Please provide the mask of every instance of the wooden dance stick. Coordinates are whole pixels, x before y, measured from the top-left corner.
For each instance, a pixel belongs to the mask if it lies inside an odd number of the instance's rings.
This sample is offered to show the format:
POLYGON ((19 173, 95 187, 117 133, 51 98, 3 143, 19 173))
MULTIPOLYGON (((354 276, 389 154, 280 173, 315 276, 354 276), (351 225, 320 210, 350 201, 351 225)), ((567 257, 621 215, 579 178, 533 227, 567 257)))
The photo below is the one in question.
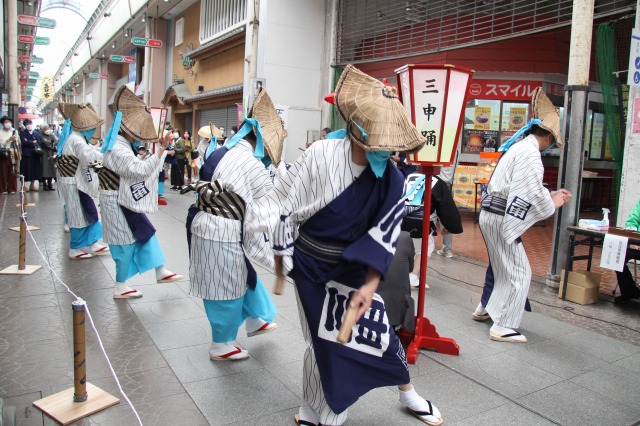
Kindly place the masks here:
POLYGON ((350 339, 353 327, 356 322, 356 318, 358 310, 358 308, 352 307, 350 303, 349 304, 338 334, 337 341, 342 344, 346 344, 350 339))
POLYGON ((283 260, 282 256, 275 256, 275 264, 276 282, 274 288, 274 294, 278 295, 282 295, 284 291, 285 276, 283 272, 283 260))
POLYGON ((27 204, 26 197, 24 191, 24 176, 20 175, 20 182, 21 186, 20 193, 22 200, 20 219, 19 236, 19 249, 18 270, 23 272, 26 268, 26 235, 27 231, 26 214, 26 210, 27 204))
POLYGON ((85 344, 85 314, 86 306, 84 301, 78 300, 72 302, 73 320, 74 365, 74 402, 83 402, 87 400, 85 344))

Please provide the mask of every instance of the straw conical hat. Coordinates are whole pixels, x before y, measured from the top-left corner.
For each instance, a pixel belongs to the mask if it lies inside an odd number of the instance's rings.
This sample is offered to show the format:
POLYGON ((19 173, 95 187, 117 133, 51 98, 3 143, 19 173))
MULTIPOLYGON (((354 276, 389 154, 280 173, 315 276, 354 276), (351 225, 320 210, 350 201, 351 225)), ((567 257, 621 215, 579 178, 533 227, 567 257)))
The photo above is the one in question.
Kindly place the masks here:
POLYGON ((210 122, 209 124, 202 127, 198 130, 198 135, 202 137, 207 139, 211 139, 213 135, 219 138, 223 138, 222 131, 212 123, 210 122))
POLYGON ((251 109, 248 115, 251 118, 257 119, 260 123, 264 142, 264 147, 276 168, 281 160, 283 148, 283 143, 288 134, 280 117, 277 112, 273 103, 265 90, 261 89, 255 100, 251 109))
POLYGON ((558 110, 553 104, 542 89, 542 87, 536 88, 532 97, 533 117, 542 120, 542 124, 538 126, 550 132, 551 132, 555 139, 557 147, 562 147, 563 143, 561 139, 560 126, 560 122, 558 110))
POLYGON ((129 89, 124 84, 116 93, 114 99, 114 110, 122 112, 121 130, 136 140, 142 142, 158 142, 159 137, 157 129, 155 128, 149 107, 129 89))
POLYGON ((347 124, 348 131, 352 139, 366 151, 395 151, 414 152, 418 150, 425 144, 426 140, 417 130, 410 120, 404 108, 397 95, 397 89, 392 86, 388 86, 360 71, 352 65, 348 65, 344 70, 337 84, 335 92, 335 105, 340 115, 347 124), (358 127, 358 125, 367 133, 366 138, 358 127))
POLYGON ((96 128, 102 125, 104 121, 96 112, 90 103, 82 103, 78 104, 66 103, 60 103, 59 106, 61 115, 66 119, 70 119, 72 128, 77 131, 82 131, 96 128))

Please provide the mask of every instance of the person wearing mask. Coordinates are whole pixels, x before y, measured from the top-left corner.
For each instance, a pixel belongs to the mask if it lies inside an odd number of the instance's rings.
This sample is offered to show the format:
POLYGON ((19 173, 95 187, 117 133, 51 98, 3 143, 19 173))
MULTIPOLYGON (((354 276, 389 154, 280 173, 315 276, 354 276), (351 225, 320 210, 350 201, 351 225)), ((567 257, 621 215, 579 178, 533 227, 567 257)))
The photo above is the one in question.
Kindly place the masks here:
POLYGON ((191 133, 186 130, 183 135, 185 150, 184 155, 184 159, 180 168, 184 176, 184 169, 186 168, 187 183, 191 183, 192 179, 192 169, 191 167, 192 159, 191 159, 194 148, 191 133))
POLYGON ((337 83, 335 93, 328 96, 347 125, 346 129, 332 133, 331 139, 314 142, 275 184, 272 193, 278 202, 277 223, 272 242, 278 270, 288 273, 295 283, 302 329, 306 344, 303 366, 303 403, 295 420, 304 425, 341 425, 346 421, 348 408, 374 388, 398 386, 398 401, 423 422, 433 426, 444 423, 439 409, 418 394, 411 383, 405 353, 385 313, 385 302, 376 291, 381 278, 386 276, 394 254, 404 211, 403 176, 391 165, 390 156, 395 151, 417 152, 427 141, 411 123, 398 97, 397 89, 363 73, 348 64, 337 83), (350 340, 344 346, 336 342, 346 310, 357 309, 350 340))
MULTIPOLYGON (((458 147, 456 151, 453 165, 448 167, 442 167, 438 176, 447 186, 450 193, 452 193, 452 189, 456 166, 457 166, 459 155, 461 151, 461 144, 458 144, 458 147)), ((453 234, 447 230, 440 218, 438 218, 443 237, 443 243, 442 248, 437 250, 436 253, 447 258, 452 258, 454 255, 452 251, 453 234)))
POLYGON ((179 129, 172 129, 172 143, 175 154, 171 166, 170 178, 171 180, 171 190, 181 190, 184 185, 184 159, 185 147, 184 140, 181 136, 179 129))
POLYGON ((17 169, 20 159, 19 139, 17 131, 13 127, 12 119, 4 115, 0 120, 1 127, 0 132, 0 193, 14 194, 17 190, 17 169))
POLYGON ((97 176, 89 167, 89 163, 101 159, 100 153, 90 142, 97 130, 104 122, 89 103, 72 104, 60 103, 59 108, 65 121, 57 147, 57 157, 56 161, 58 176, 57 185, 59 194, 64 201, 70 234, 70 249, 68 254, 69 258, 76 260, 91 258, 95 256, 109 253, 109 248, 98 241, 102 238, 102 227, 93 197, 98 197, 98 185, 97 176))
POLYGON ((167 138, 162 138, 156 153, 141 159, 135 154, 140 143, 158 143, 158 135, 148 108, 130 89, 123 85, 115 92, 113 108, 115 112, 114 120, 108 132, 101 150, 103 155, 102 164, 96 166, 100 184, 100 209, 105 222, 105 242, 110 246, 112 258, 116 264, 116 280, 113 299, 140 298, 143 292, 128 286, 127 281, 134 276, 154 269, 157 283, 167 283, 180 280, 184 277, 165 268, 165 259, 153 226, 145 214, 158 212, 158 177, 169 141, 167 138))
POLYGON ((198 193, 196 203, 190 207, 187 218, 187 237, 190 249, 190 296, 201 298, 212 329, 212 342, 209 348, 209 359, 216 361, 235 361, 247 358, 250 353, 234 344, 243 321, 249 337, 275 330, 277 324, 273 322, 277 311, 249 259, 273 268, 273 257, 268 241, 275 219, 275 203, 269 208, 270 201, 267 196, 273 185, 267 166, 273 162, 283 172, 285 164, 280 161, 283 141, 287 134, 267 93, 263 90, 258 95, 239 132, 222 147, 218 147, 217 140, 222 134, 213 124, 208 125, 210 134, 199 132, 210 140, 201 169, 198 184, 189 188, 198 193))
POLYGON ((42 157, 43 153, 40 133, 34 129, 34 125, 30 119, 25 119, 23 122, 25 129, 20 132, 21 151, 20 172, 24 177, 25 183, 30 182, 28 190, 25 186, 25 191, 39 191, 34 182, 42 180, 42 157))
POLYGON ((483 290, 483 297, 472 317, 477 320, 488 314, 493 321, 489 338, 497 341, 519 343, 527 343, 527 338, 518 331, 522 318, 531 280, 531 270, 522 241, 521 235, 534 224, 553 215, 556 209, 569 202, 573 194, 564 189, 549 192, 543 185, 542 179, 544 170, 540 154, 555 145, 562 146, 560 138, 560 121, 558 111, 540 87, 534 90, 532 98, 533 119, 498 149, 503 153, 489 181, 486 194, 482 198, 479 225, 486 244, 494 280, 493 290, 488 295, 483 290), (527 136, 519 141, 522 134, 527 136))
POLYGON ((43 150, 44 150, 42 175, 43 181, 43 191, 52 191, 53 189, 52 182, 56 175, 55 166, 56 147, 58 140, 54 133, 53 129, 48 124, 44 124, 41 128, 42 132, 41 138, 43 150))

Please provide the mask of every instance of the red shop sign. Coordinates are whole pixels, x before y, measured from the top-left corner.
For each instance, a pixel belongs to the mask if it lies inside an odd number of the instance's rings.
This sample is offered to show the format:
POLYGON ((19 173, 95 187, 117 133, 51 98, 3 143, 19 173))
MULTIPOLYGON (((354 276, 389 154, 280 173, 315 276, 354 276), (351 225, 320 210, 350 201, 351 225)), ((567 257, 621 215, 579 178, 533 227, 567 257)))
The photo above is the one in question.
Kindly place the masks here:
POLYGON ((542 86, 542 82, 538 81, 502 80, 480 80, 474 79, 469 87, 469 98, 481 99, 500 100, 525 101, 531 101, 534 90, 538 87, 542 86))

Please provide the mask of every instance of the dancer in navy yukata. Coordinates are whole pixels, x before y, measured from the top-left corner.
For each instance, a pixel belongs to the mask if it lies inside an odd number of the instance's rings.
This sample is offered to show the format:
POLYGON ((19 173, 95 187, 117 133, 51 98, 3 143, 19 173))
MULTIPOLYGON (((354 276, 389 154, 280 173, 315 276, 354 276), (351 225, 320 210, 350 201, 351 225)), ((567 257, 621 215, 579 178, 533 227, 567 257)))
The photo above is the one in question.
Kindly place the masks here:
POLYGON ((410 122, 394 88, 384 84, 347 65, 338 83, 333 101, 347 125, 347 129, 333 133, 311 145, 275 184, 272 194, 280 204, 279 219, 273 238, 276 260, 296 283, 303 334, 308 345, 305 353, 303 385, 304 403, 295 419, 301 425, 340 425, 346 420, 348 407, 373 388, 395 385, 399 387, 399 400, 424 422, 432 426, 444 422, 437 408, 418 395, 411 384, 404 351, 387 318, 383 300, 376 292, 379 281, 386 273, 394 254, 404 210, 403 176, 391 163, 389 157, 395 151, 413 152, 424 146, 425 140, 410 122), (348 343, 343 346, 335 341, 348 303, 358 308, 358 319, 348 343))

